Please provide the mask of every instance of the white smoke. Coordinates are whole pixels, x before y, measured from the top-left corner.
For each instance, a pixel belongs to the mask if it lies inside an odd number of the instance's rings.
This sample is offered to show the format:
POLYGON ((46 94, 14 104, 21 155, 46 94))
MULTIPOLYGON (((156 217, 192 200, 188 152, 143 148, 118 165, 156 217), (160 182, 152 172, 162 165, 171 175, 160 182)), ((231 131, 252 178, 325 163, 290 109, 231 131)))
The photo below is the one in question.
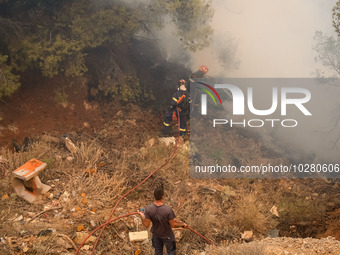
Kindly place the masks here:
MULTIPOLYGON (((337 0, 326 1, 322 0, 256 0, 212 0, 212 7, 215 12, 211 25, 214 31, 210 46, 201 51, 193 52, 186 51, 182 47, 180 39, 176 34, 176 27, 170 21, 162 30, 153 30, 152 33, 161 49, 165 58, 170 61, 177 62, 195 71, 203 64, 209 66, 209 75, 213 77, 263 78, 268 77, 282 78, 313 77, 312 73, 316 68, 313 36, 317 29, 329 35, 336 35, 332 26, 332 9, 337 0)), ((338 116, 340 88, 323 85, 312 84, 310 88, 312 95, 312 99, 309 105, 314 116, 299 121, 299 127, 292 134, 291 130, 283 129, 276 130, 270 129, 261 129, 260 133, 266 146, 295 158, 304 158, 310 161, 319 159, 336 161, 340 154, 340 140, 335 147, 334 145, 340 134, 340 124, 334 126, 338 116)), ((141 2, 136 0, 128 0, 128 5, 141 2)), ((231 107, 231 103, 227 103, 227 107, 231 107)))

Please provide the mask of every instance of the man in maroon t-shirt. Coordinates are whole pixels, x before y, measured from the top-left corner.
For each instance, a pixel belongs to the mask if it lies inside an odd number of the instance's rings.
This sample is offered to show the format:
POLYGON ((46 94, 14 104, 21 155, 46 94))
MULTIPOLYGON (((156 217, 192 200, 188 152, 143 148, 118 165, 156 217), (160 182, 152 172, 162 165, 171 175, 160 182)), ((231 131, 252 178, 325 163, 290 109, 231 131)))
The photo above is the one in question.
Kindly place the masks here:
POLYGON ((176 254, 176 243, 174 235, 172 228, 178 227, 182 227, 187 228, 187 224, 181 222, 177 220, 172 208, 168 206, 163 204, 164 192, 163 187, 157 187, 154 192, 154 196, 156 200, 153 204, 149 205, 145 208, 145 213, 139 212, 144 225, 147 229, 150 225, 150 222, 152 222, 152 226, 151 231, 153 234, 152 240, 152 244, 155 249, 155 255, 162 255, 164 244, 166 247, 168 255, 172 255, 176 254))

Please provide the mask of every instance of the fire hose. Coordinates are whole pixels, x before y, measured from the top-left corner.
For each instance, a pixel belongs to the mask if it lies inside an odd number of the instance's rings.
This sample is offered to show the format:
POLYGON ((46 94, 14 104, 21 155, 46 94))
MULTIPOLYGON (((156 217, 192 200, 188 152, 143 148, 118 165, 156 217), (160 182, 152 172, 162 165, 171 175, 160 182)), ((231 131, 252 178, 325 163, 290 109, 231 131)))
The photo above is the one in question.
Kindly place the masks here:
MULTIPOLYGON (((106 222, 100 226, 98 227, 89 234, 80 245, 77 250, 75 254, 76 255, 78 254, 81 248, 85 243, 88 238, 94 234, 97 230, 101 229, 101 231, 98 236, 95 243, 92 251, 92 255, 95 253, 95 250, 100 239, 102 233, 107 225, 112 222, 121 218, 136 214, 137 214, 137 212, 120 216, 111 220, 112 216, 118 205, 121 201, 124 198, 134 190, 140 186, 150 178, 154 173, 168 164, 175 156, 177 152, 180 135, 180 121, 179 110, 177 107, 178 125, 178 137, 177 137, 174 150, 170 156, 161 166, 157 168, 152 172, 142 181, 123 195, 117 202, 113 208, 106 222)), ((189 229, 200 236, 204 239, 210 244, 214 244, 210 240, 206 238, 194 230, 188 227, 188 229, 189 229)))
MULTIPOLYGON (((113 222, 122 218, 127 217, 129 216, 138 214, 138 212, 132 212, 134 213, 130 213, 123 215, 120 216, 110 220, 99 226, 91 232, 89 234, 83 241, 79 247, 78 248, 76 254, 78 254, 80 250, 81 247, 85 244, 88 239, 91 236, 100 229, 103 228, 109 224, 113 222)), ((210 240, 188 226, 187 228, 194 233, 200 236, 201 237, 210 244, 213 245, 215 244, 210 240)))

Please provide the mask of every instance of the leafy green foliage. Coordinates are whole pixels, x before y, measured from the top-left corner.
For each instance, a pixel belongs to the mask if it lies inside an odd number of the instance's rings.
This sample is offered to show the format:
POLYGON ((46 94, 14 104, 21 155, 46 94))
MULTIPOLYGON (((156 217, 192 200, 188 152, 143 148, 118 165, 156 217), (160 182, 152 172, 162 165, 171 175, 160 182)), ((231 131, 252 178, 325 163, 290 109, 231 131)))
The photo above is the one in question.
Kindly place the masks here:
POLYGON ((115 97, 120 96, 120 98, 123 102, 134 101, 138 100, 141 92, 141 87, 139 81, 135 76, 130 74, 125 74, 117 75, 114 72, 114 76, 110 76, 100 82, 98 87, 99 89, 100 90, 104 92, 105 96, 110 96, 115 97))
POLYGON ((20 77, 12 72, 13 67, 10 66, 6 64, 8 57, 7 55, 1 55, 0 53, 0 98, 3 96, 8 96, 12 94, 20 85, 19 79, 20 77))
MULTIPOLYGON (((43 76, 50 77, 61 75, 68 77, 81 77, 89 70, 85 60, 89 50, 101 47, 115 48, 125 44, 140 31, 150 31, 154 28, 158 29, 170 22, 174 23, 177 29, 177 34, 184 47, 193 51, 208 46, 212 30, 209 26, 212 14, 210 3, 205 0, 191 0, 187 1, 167 0, 143 2, 136 6, 126 6, 122 1, 92 0, 79 0, 75 1, 61 0, 19 0, 17 1, 0 1, 0 53, 9 56, 11 66, 7 66, 6 77, 13 71, 20 72, 32 69, 39 70, 43 76)), ((118 66, 111 66, 111 72, 107 73, 105 69, 101 71, 98 87, 107 95, 120 96, 123 101, 136 101, 144 92, 137 77, 130 72, 118 66)), ((7 83, 6 95, 20 84, 11 76, 12 83, 7 83)))

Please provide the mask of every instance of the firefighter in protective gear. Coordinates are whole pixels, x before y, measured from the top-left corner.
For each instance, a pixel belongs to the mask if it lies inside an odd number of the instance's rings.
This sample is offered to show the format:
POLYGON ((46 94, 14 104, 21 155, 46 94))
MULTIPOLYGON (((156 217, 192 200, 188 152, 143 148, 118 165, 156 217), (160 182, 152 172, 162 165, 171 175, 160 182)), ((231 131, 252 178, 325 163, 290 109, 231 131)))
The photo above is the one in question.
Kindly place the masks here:
POLYGON ((190 77, 191 79, 198 78, 206 78, 206 74, 207 74, 209 69, 208 68, 207 66, 203 65, 201 65, 198 71, 197 71, 190 75, 192 76, 190 77))
MULTIPOLYGON (((189 79, 190 82, 193 83, 198 80, 203 80, 209 77, 206 76, 207 72, 208 74, 208 67, 204 65, 201 65, 198 71, 192 73, 189 79)), ((191 91, 191 92, 193 96, 193 103, 191 106, 191 114, 193 114, 197 112, 198 104, 197 102, 200 95, 200 93, 197 88, 194 88, 194 91, 191 91)))
POLYGON ((178 90, 173 96, 171 102, 171 107, 169 112, 165 115, 163 125, 163 135, 167 136, 168 134, 169 136, 170 128, 170 124, 172 120, 177 120, 178 118, 178 113, 179 111, 180 125, 180 135, 182 136, 186 134, 186 122, 188 111, 189 111, 190 97, 187 91, 186 85, 186 81, 182 78, 178 83, 178 90))

